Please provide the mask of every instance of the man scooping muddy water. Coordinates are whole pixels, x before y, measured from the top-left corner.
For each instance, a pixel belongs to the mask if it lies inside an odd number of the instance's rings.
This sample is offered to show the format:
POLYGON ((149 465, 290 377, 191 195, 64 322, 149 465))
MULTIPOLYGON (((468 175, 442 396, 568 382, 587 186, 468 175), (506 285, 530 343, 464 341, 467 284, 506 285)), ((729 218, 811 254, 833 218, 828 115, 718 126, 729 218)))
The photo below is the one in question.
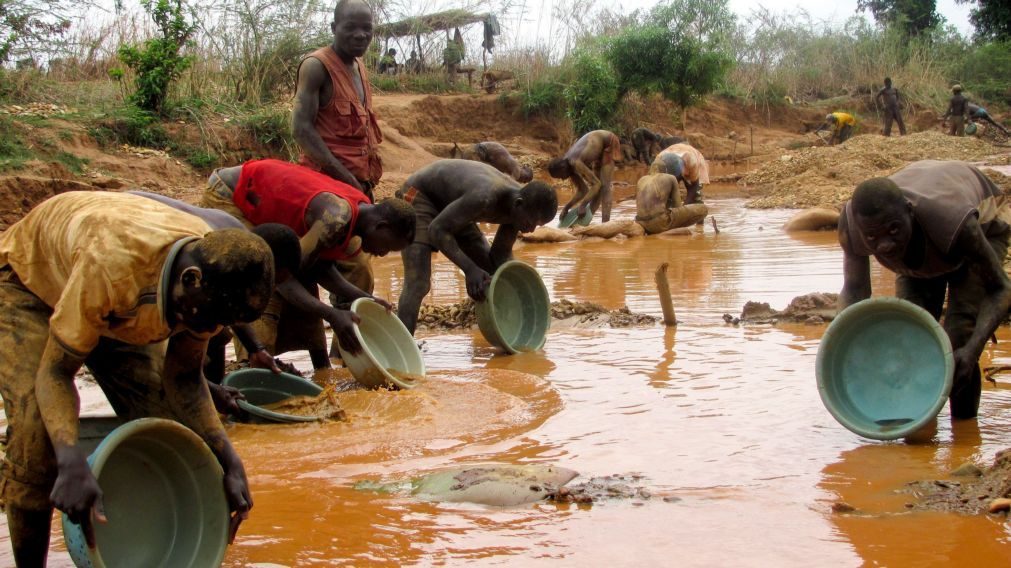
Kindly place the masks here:
POLYGON ((46 563, 53 506, 66 513, 72 522, 81 524, 88 544, 94 546, 94 522, 106 522, 101 490, 78 443, 79 400, 74 377, 83 364, 88 367, 119 417, 127 420, 148 416, 175 419, 197 433, 208 445, 224 469, 224 491, 230 507, 232 537, 252 505, 243 464, 230 443, 218 417, 201 372, 207 341, 224 326, 256 320, 269 301, 274 279, 272 254, 266 242, 250 232, 231 229, 214 231, 201 219, 139 196, 102 192, 68 192, 44 201, 0 237, 0 347, 5 363, 0 369, 0 388, 8 421, 7 440, 0 491, 5 506, 16 563, 20 566, 40 566, 46 563))
POLYGON ((571 146, 564 156, 552 160, 548 165, 548 170, 551 176, 557 179, 569 179, 577 191, 559 214, 563 219, 571 208, 575 207, 580 218, 588 210, 595 213, 600 207, 602 223, 609 221, 612 204, 611 182, 616 162, 622 159, 621 145, 618 137, 609 130, 595 130, 584 135, 571 146))
POLYGON ((653 173, 642 177, 637 181, 636 200, 636 222, 641 225, 647 234, 656 234, 672 229, 702 223, 709 210, 704 203, 683 204, 678 187, 679 181, 677 176, 666 173, 653 173))
POLYGON ((354 257, 362 251, 377 256, 404 249, 414 238, 415 212, 409 204, 399 199, 388 199, 374 205, 364 194, 319 172, 283 161, 268 159, 247 162, 241 166, 220 169, 211 175, 219 180, 210 185, 215 197, 206 202, 230 213, 250 227, 266 223, 279 223, 291 228, 301 237, 302 267, 297 277, 280 284, 263 316, 252 326, 268 351, 276 355, 290 350, 307 349, 315 369, 330 367, 322 321, 327 321, 334 331, 335 339, 348 351, 356 353, 361 349, 353 328, 358 316, 319 300, 316 285, 322 286, 344 303, 363 297, 371 298, 392 310, 392 305, 373 296, 345 278, 337 268, 336 262, 354 257))
POLYGON ((896 273, 896 295, 923 307, 937 319, 941 317, 947 291, 948 300, 943 325, 954 350, 955 369, 950 398, 951 416, 959 420, 977 416, 981 390, 979 358, 985 344, 1011 307, 1011 283, 1002 268, 1011 231, 1006 221, 1008 210, 1000 189, 975 167, 963 162, 941 161, 922 161, 911 164, 887 178, 872 178, 858 185, 851 200, 845 204, 838 226, 839 241, 844 253, 844 285, 839 298, 840 309, 872 296, 869 258, 872 254, 881 265, 896 273))
POLYGON ((702 202, 702 187, 710 182, 708 164, 701 152, 688 144, 679 143, 670 146, 661 151, 654 160, 649 169, 649 174, 664 173, 674 176, 685 185, 686 191, 685 205, 690 205, 702 202))
POLYGON ((431 257, 433 252, 440 251, 465 273, 468 295, 475 301, 483 301, 492 274, 504 263, 512 258, 512 247, 520 232, 530 232, 554 219, 557 208, 557 197, 552 187, 536 180, 522 186, 509 176, 484 163, 472 161, 451 159, 436 161, 411 175, 396 194, 413 205, 416 215, 416 229, 414 242, 401 252, 404 265, 404 289, 398 302, 398 315, 407 328, 414 333, 422 299, 428 294, 431 284, 431 257), (490 247, 477 222, 497 223, 499 227, 490 247))
POLYGON ((508 151, 502 144, 492 141, 485 141, 461 148, 455 144, 450 157, 483 162, 492 166, 521 183, 527 183, 533 179, 533 172, 529 166, 521 165, 508 151))

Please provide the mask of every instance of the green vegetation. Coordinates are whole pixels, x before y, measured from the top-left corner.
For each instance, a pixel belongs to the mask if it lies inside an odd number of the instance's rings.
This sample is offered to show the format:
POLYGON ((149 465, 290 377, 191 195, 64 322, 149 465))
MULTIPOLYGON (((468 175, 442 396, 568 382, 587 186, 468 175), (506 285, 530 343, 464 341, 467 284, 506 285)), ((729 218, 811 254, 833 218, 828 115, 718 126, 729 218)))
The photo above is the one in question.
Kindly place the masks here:
POLYGON ((59 151, 53 157, 54 160, 62 164, 71 172, 75 174, 79 174, 83 173, 84 169, 88 162, 88 160, 67 152, 59 151))
POLYGON ((587 51, 576 52, 572 58, 571 65, 573 80, 564 88, 563 96, 567 106, 566 114, 572 124, 576 134, 580 135, 596 129, 609 128, 614 115, 617 109, 620 96, 619 82, 612 69, 602 55, 587 51))
POLYGON ((24 162, 31 158, 31 153, 22 138, 14 122, 9 118, 0 116, 0 171, 6 171, 12 169, 17 169, 23 166, 24 162))
POLYGON ((197 26, 187 21, 182 0, 141 0, 142 4, 155 22, 161 35, 145 41, 141 47, 126 45, 120 46, 119 55, 124 63, 136 72, 135 89, 130 100, 142 110, 157 113, 161 112, 168 93, 170 83, 179 77, 192 63, 193 57, 180 55, 180 51, 186 44, 195 31, 197 26))
POLYGON ((293 138, 290 125, 291 117, 287 111, 279 109, 268 109, 245 116, 240 121, 241 126, 251 133, 258 143, 276 154, 287 156, 292 159, 298 156, 298 148, 293 138))

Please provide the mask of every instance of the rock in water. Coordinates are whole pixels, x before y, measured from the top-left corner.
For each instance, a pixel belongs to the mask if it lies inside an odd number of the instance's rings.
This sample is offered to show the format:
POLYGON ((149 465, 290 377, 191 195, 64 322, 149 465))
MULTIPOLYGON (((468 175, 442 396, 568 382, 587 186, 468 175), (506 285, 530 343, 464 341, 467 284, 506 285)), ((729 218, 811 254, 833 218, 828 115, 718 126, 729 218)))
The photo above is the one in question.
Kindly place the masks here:
POLYGON ((491 465, 442 471, 423 476, 415 481, 412 494, 423 500, 445 502, 468 502, 496 506, 512 506, 544 500, 579 474, 572 470, 555 466, 531 464, 527 465, 491 465))

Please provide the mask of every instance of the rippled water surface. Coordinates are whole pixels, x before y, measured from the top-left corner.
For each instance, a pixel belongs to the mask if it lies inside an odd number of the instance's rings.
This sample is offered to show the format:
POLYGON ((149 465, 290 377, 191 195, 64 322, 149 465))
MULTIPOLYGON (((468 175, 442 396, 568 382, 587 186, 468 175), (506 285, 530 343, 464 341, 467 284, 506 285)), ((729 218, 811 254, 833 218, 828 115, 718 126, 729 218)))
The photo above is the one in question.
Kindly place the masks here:
MULTIPOLYGON (((543 352, 502 357, 476 332, 425 334, 425 357, 431 376, 423 387, 410 392, 352 392, 341 395, 351 422, 304 426, 229 426, 229 434, 246 462, 256 506, 226 558, 227 567, 269 562, 282 565, 531 564, 651 566, 813 566, 1006 564, 1011 556, 1011 536, 1003 519, 906 512, 907 495, 896 493, 908 481, 940 477, 969 459, 988 465, 996 451, 1011 446, 1007 417, 1011 399, 1007 386, 985 385, 979 422, 951 425, 945 408, 933 442, 917 446, 864 440, 839 426, 823 407, 815 387, 814 360, 824 325, 734 326, 724 324, 722 313, 738 314, 747 300, 764 301, 781 310, 793 297, 810 292, 839 292, 842 257, 833 232, 786 235, 779 228, 791 212, 745 210, 742 200, 713 194, 708 199, 721 233, 707 224, 704 235, 612 241, 517 245, 516 257, 538 267, 553 299, 583 300, 660 315, 653 275, 659 263, 668 262, 678 328, 552 330, 543 352), (421 502, 403 495, 358 491, 351 486, 360 480, 399 481, 447 466, 486 463, 553 463, 579 471, 585 477, 638 472, 656 498, 643 502, 611 500, 584 507, 543 503, 507 509, 421 502), (864 515, 834 515, 830 506, 839 499, 859 508, 864 515)), ((446 259, 436 256, 431 302, 449 303, 465 296, 464 279, 446 259)), ((377 262, 378 295, 396 299, 402 286, 399 257, 377 262)), ((1009 363, 1011 338, 1004 327, 999 346, 989 346, 984 362, 1009 363)), ((874 266, 875 294, 892 293, 891 275, 874 266)), ((62 544, 54 538, 52 565, 68 565, 62 544)), ((616 216, 633 216, 634 203, 619 204, 616 216)), ((308 359, 294 357, 299 367, 309 368, 308 359)))

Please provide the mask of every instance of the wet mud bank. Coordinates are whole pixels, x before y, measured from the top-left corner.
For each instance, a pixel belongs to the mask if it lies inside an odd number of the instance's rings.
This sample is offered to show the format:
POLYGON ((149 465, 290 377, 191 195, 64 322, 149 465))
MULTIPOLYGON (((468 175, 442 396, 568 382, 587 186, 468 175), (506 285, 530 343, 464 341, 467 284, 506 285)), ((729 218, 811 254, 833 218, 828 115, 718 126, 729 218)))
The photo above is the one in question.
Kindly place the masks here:
MULTIPOLYGON (((631 312, 627 306, 618 309, 610 310, 596 303, 565 300, 551 302, 551 329, 562 328, 595 328, 602 327, 623 328, 653 326, 661 319, 647 314, 631 312)), ((444 331, 462 329, 477 329, 476 303, 468 299, 456 303, 443 305, 423 304, 418 319, 418 329, 444 331)))

